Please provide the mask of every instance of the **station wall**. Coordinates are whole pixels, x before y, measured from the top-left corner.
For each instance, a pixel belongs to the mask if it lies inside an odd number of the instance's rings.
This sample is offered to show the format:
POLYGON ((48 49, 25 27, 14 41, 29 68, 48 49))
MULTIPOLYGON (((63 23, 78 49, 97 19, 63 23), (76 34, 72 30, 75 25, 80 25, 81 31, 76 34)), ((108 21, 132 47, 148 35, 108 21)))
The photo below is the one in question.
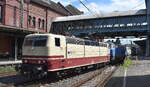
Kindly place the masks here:
POLYGON ((0 59, 3 59, 7 57, 7 58, 10 57, 12 50, 12 41, 11 43, 12 40, 13 39, 8 36, 6 36, 0 35, 0 42, 1 40, 0 45, 0 59))

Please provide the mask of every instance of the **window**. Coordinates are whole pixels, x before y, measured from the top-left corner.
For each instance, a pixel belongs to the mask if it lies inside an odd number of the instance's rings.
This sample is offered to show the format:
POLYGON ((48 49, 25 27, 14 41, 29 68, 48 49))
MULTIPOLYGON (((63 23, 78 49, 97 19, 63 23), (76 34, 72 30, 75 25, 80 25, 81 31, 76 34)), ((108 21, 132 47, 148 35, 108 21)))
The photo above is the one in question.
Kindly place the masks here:
POLYGON ((2 5, 0 5, 0 22, 2 22, 2 12, 3 14, 2 9, 2 5))
POLYGON ((33 39, 31 38, 25 38, 24 45, 25 46, 32 46, 33 42, 33 39))
POLYGON ((90 45, 90 41, 86 40, 85 41, 85 45, 90 45))
POLYGON ((42 47, 46 46, 47 42, 47 37, 39 37, 35 39, 34 42, 34 46, 37 47, 42 47))
POLYGON ((41 19, 39 17, 38 22, 38 28, 41 28, 41 19))
POLYGON ((55 46, 60 47, 60 38, 55 38, 55 46))
POLYGON ((76 40, 73 38, 67 37, 66 39, 67 43, 72 44, 76 44, 76 40))
POLYGON ((76 38, 73 38, 67 37, 66 40, 67 43, 72 44, 84 45, 84 43, 85 45, 84 40, 76 38))
POLYGON ((46 46, 47 42, 47 38, 49 37, 45 36, 37 36, 35 37, 31 37, 25 38, 24 45, 25 46, 31 46, 38 47, 42 47, 46 46))
POLYGON ((45 20, 42 20, 42 29, 46 28, 45 27, 45 20))
POLYGON ((36 18, 34 16, 32 21, 33 23, 33 27, 36 27, 36 18))
POLYGON ((31 21, 32 17, 30 16, 28 16, 28 25, 31 26, 31 21))

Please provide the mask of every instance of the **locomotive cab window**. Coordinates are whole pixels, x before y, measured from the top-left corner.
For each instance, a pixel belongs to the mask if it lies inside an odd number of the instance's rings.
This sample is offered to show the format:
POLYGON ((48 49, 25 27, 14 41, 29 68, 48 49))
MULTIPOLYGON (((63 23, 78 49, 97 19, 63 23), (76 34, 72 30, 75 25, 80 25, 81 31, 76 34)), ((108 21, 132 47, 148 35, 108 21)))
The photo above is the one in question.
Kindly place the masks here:
POLYGON ((42 47, 46 46, 47 42, 47 37, 39 37, 35 39, 34 42, 34 46, 37 47, 42 47))
POLYGON ((60 38, 55 38, 55 46, 60 47, 60 38))
POLYGON ((24 46, 29 46, 38 47, 42 47, 46 46, 47 42, 47 38, 49 37, 45 36, 37 36, 35 37, 30 37, 26 38, 25 37, 24 46))

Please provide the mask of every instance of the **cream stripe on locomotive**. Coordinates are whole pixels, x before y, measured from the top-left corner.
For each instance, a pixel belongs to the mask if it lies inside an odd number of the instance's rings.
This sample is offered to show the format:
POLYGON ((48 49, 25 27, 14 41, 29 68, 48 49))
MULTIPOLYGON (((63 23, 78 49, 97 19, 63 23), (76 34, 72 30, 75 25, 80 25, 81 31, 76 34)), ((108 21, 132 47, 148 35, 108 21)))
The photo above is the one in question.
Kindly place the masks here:
POLYGON ((22 59, 31 60, 56 60, 65 59, 67 58, 24 58, 22 59))

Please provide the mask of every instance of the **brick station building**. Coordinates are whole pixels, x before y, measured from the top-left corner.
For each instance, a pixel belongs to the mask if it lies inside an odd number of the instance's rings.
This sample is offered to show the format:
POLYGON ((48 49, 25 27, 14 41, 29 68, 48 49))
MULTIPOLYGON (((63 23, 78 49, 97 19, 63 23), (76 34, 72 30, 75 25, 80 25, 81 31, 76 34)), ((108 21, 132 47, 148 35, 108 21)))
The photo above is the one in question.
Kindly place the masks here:
POLYGON ((0 61, 13 60, 18 60, 20 57, 22 52, 21 51, 22 46, 25 35, 33 33, 45 33, 49 32, 51 25, 52 20, 57 17, 64 16, 77 15, 84 14, 73 6, 69 5, 65 7, 60 3, 56 3, 52 1, 48 0, 23 0, 25 1, 17 0, 0 0, 0 61))

